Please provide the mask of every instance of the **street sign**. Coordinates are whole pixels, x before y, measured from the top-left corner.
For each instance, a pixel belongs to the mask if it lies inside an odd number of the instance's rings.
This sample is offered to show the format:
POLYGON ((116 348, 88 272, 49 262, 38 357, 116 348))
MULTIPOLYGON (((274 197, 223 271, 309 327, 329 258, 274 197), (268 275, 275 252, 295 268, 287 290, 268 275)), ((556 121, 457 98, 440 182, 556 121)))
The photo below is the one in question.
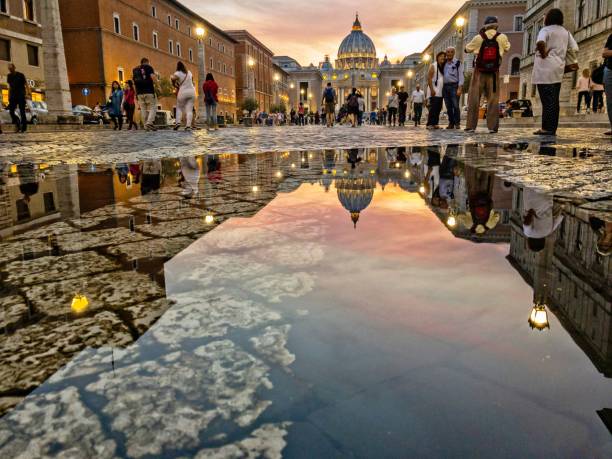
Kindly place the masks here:
POLYGON ((84 96, 88 96, 90 93, 90 92, 89 88, 84 88, 82 89, 82 93, 84 96))

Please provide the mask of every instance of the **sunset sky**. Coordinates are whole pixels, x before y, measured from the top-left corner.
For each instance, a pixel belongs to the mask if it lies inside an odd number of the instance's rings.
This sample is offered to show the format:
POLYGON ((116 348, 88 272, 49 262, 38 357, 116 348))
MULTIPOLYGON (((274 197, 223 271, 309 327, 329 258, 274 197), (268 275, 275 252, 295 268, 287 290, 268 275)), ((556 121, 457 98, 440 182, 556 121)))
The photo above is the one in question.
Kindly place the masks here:
POLYGON ((457 9, 463 4, 463 0, 389 0, 385 1, 311 0, 306 1, 268 0, 264 1, 242 0, 225 0, 213 3, 201 0, 183 0, 183 3, 222 29, 247 29, 277 55, 288 55, 298 60, 302 65, 317 64, 328 53, 334 60, 341 41, 350 31, 355 13, 359 12, 364 31, 374 42, 380 59, 386 54, 393 60, 415 52, 420 52, 457 9))

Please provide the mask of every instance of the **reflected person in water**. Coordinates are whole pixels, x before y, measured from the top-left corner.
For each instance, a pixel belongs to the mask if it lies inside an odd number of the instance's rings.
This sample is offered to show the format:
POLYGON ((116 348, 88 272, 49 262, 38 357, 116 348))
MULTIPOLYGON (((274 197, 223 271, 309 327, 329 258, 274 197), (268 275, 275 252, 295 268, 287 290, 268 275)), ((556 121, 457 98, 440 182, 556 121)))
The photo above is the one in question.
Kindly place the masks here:
POLYGON ((534 252, 540 252, 545 248, 546 242, 546 238, 555 232, 563 220, 562 209, 560 205, 554 203, 553 197, 547 195, 532 188, 525 188, 523 191, 522 213, 524 234, 527 238, 527 244, 529 249, 534 252))

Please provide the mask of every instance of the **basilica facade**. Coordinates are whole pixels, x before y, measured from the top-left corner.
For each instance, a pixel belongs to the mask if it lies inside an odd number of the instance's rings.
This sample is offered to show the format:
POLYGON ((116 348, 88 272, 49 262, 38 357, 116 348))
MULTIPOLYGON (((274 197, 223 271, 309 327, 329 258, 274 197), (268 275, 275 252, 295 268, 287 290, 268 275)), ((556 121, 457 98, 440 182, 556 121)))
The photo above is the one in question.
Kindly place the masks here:
POLYGON ((341 105, 353 88, 357 88, 365 98, 367 112, 385 106, 391 87, 405 86, 407 91, 413 85, 414 70, 420 62, 420 53, 413 54, 393 64, 385 57, 379 61, 374 43, 364 32, 358 16, 356 16, 351 32, 341 41, 336 58, 333 62, 328 55, 317 65, 302 66, 294 59, 288 56, 278 56, 274 58, 275 63, 289 75, 289 99, 291 107, 296 108, 301 101, 311 112, 321 109, 322 91, 329 81, 336 90, 341 105))

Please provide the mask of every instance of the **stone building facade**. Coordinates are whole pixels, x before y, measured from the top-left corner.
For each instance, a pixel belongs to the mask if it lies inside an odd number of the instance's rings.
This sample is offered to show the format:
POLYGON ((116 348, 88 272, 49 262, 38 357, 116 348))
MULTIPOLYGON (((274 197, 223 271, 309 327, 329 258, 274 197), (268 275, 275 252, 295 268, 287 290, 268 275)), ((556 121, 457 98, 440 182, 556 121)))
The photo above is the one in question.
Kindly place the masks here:
POLYGON ((9 62, 13 62, 19 71, 25 75, 32 92, 32 99, 36 101, 45 100, 45 83, 42 34, 41 13, 38 2, 33 0, 0 0, 0 85, 1 101, 3 105, 8 105, 8 88, 7 79, 9 62))
POLYGON ((272 85, 273 91, 272 104, 277 106, 284 105, 288 110, 289 104, 289 74, 279 66, 273 63, 272 69, 273 75, 273 81, 272 85))
MULTIPOLYGON (((176 69, 177 62, 181 60, 193 74, 197 89, 201 87, 198 57, 198 40, 196 29, 202 27, 206 33, 204 38, 205 54, 204 72, 211 71, 219 83, 221 104, 218 114, 235 113, 235 91, 234 40, 219 29, 175 0, 62 0, 60 4, 62 25, 70 85, 73 103, 90 105, 107 100, 113 80, 124 82, 132 78, 132 69, 138 65, 142 57, 147 57, 160 78, 169 78, 176 69), (85 87, 91 92, 88 96, 82 95, 85 87), (85 9, 90 14, 84 15, 85 9)), ((159 102, 161 108, 171 110, 175 105, 175 97, 162 97, 159 102)))
POLYGON ((272 89, 273 55, 272 51, 246 30, 233 30, 225 32, 237 42, 235 46, 235 63, 237 106, 239 108, 246 97, 255 98, 259 105, 258 110, 269 112, 273 99, 272 89))

